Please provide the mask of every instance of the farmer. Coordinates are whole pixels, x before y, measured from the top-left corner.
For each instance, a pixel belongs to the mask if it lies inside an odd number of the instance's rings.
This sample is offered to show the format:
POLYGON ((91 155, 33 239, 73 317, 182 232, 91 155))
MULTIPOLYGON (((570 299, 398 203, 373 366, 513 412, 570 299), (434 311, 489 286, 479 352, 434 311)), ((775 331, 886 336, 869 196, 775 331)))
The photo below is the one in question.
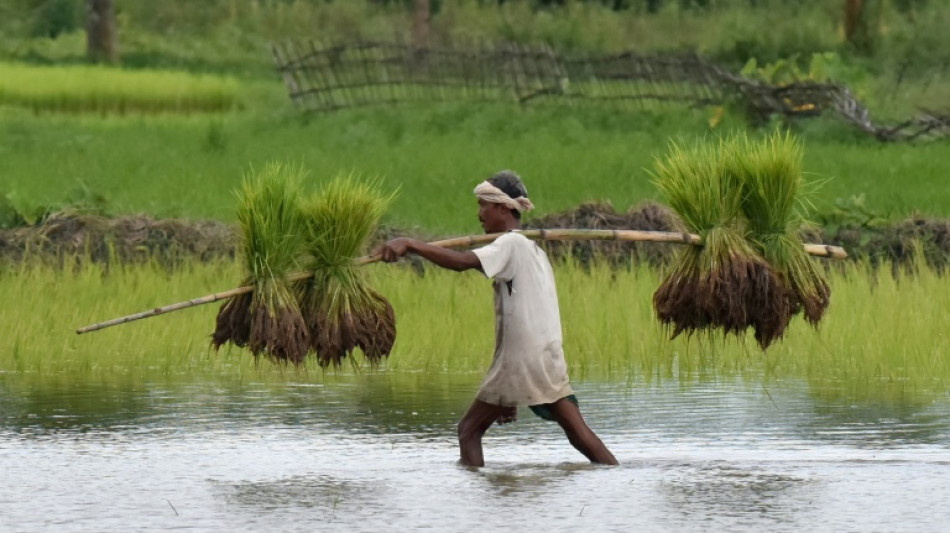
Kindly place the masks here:
POLYGON ((493 280, 495 299, 496 344, 493 362, 477 393, 476 398, 458 425, 461 463, 470 466, 484 466, 481 438, 493 423, 504 424, 515 420, 517 406, 527 405, 540 417, 556 421, 565 432, 572 445, 594 463, 615 465, 618 461, 583 420, 569 382, 563 351, 558 302, 551 266, 542 248, 519 233, 521 213, 534 208, 517 173, 500 171, 474 189, 479 205, 478 218, 486 233, 506 233, 489 245, 470 251, 457 251, 430 245, 419 240, 399 238, 388 241, 378 251, 385 262, 394 262, 407 253, 415 253, 441 267, 457 271, 477 269, 493 280))

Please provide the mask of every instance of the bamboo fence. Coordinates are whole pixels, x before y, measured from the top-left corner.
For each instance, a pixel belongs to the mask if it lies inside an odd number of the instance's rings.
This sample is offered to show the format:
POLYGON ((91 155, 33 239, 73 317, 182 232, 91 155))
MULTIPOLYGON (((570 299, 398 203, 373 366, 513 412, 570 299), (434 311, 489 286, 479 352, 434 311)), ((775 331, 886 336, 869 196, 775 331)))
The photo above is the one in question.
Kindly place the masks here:
POLYGON ((882 141, 907 141, 950 136, 950 115, 927 110, 916 118, 891 125, 875 124, 868 111, 844 84, 804 82, 773 85, 741 76, 693 54, 639 54, 631 51, 615 54, 562 53, 546 45, 455 41, 424 49, 407 43, 362 41, 342 43, 322 43, 311 40, 292 40, 272 43, 271 53, 295 106, 302 111, 321 112, 372 105, 407 102, 514 101, 524 104, 547 101, 609 104, 622 107, 643 108, 664 105, 709 106, 739 101, 753 118, 765 119, 773 115, 808 117, 830 113, 882 141))

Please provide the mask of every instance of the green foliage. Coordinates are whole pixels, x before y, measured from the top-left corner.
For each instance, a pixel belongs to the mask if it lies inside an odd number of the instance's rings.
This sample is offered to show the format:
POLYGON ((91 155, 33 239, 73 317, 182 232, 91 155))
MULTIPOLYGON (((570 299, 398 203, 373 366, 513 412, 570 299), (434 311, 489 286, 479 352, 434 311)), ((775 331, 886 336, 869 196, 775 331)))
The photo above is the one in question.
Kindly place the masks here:
POLYGON ((50 210, 46 207, 31 203, 15 191, 12 191, 0 196, 0 227, 5 228, 11 228, 28 225, 33 225, 45 218, 50 210))
POLYGON ((100 113, 140 113, 226 111, 237 105, 238 84, 233 78, 195 75, 179 72, 148 70, 131 71, 99 66, 76 66, 42 67, 11 63, 0 63, 0 105, 23 106, 35 112, 100 113))
POLYGON ((393 197, 382 194, 379 181, 363 180, 352 174, 342 174, 324 184, 320 191, 304 202, 301 208, 306 218, 306 264, 313 277, 305 283, 300 296, 306 321, 310 326, 313 347, 322 366, 337 364, 358 346, 372 363, 377 363, 391 352, 396 332, 392 308, 386 300, 368 286, 364 270, 353 262, 363 252, 393 197))
POLYGON ((668 153, 664 158, 656 157, 654 183, 661 192, 664 200, 680 217, 689 229, 703 237, 714 228, 733 227, 739 229, 741 212, 742 190, 731 181, 732 175, 723 172, 720 155, 716 147, 708 143, 698 143, 685 148, 672 142, 668 153))
POLYGON ((841 57, 833 51, 811 54, 807 67, 803 69, 798 54, 760 66, 753 56, 739 72, 744 76, 762 81, 769 84, 782 86, 798 82, 806 82, 825 83, 835 81, 843 81, 838 73, 843 70, 841 57))
POLYGON ((950 32, 945 31, 950 25, 950 12, 945 3, 937 1, 924 2, 913 0, 906 0, 904 4, 910 4, 903 17, 889 17, 886 23, 887 31, 881 38, 881 44, 877 51, 878 75, 897 72, 906 83, 909 77, 912 83, 919 77, 923 83, 932 83, 934 75, 946 79, 948 64, 950 60, 950 32))
POLYGON ((769 63, 796 56, 804 57, 836 50, 840 43, 836 28, 837 18, 830 15, 819 2, 782 2, 766 0, 755 7, 742 6, 724 10, 708 23, 716 25, 719 30, 718 36, 703 48, 706 53, 719 61, 738 68, 753 58, 760 62, 769 63))
MULTIPOLYGON (((900 384, 907 394, 946 393, 950 380, 950 343, 944 322, 932 319, 943 315, 950 304, 946 279, 923 267, 915 278, 874 277, 859 264, 828 273, 836 298, 818 332, 793 323, 784 340, 762 357, 750 339, 739 343, 708 342, 702 337, 667 339, 667 332, 656 324, 650 300, 660 276, 647 266, 621 272, 602 264, 586 269, 576 264, 555 265, 564 329, 564 347, 572 377, 655 381, 747 377, 757 382, 765 379, 805 379, 814 384, 850 384, 871 396, 882 387, 900 384)), ((239 263, 195 264, 172 273, 153 265, 114 267, 107 272, 86 261, 74 269, 25 268, 0 272, 0 299, 19 303, 13 319, 0 321, 0 372, 60 374, 71 380, 94 380, 133 376, 144 381, 168 376, 241 381, 320 382, 330 379, 313 360, 298 369, 256 361, 246 350, 236 348, 215 353, 209 350, 206 339, 214 324, 215 306, 202 306, 79 336, 72 331, 74 327, 229 288, 228 282, 241 276, 239 263)), ((382 370, 401 374, 482 373, 490 364, 493 342, 491 288, 482 276, 427 269, 423 277, 410 269, 380 264, 366 266, 369 284, 389 298, 399 318, 400 338, 382 370)))
POLYGON ((381 191, 381 182, 377 180, 364 180, 353 174, 341 174, 324 184, 320 190, 302 202, 301 209, 307 220, 307 245, 308 269, 341 269, 349 273, 353 272, 352 261, 363 253, 379 222, 394 198, 394 194, 384 195, 381 191))
POLYGON ((55 38, 60 34, 76 30, 82 26, 80 14, 81 9, 79 4, 74 0, 34 0, 35 7, 32 7, 34 14, 33 31, 35 35, 55 38))
MULTIPOLYGON (((659 196, 646 169, 673 137, 685 146, 706 135, 705 115, 676 110, 637 112, 614 109, 546 106, 526 108, 505 104, 473 106, 408 105, 394 108, 359 109, 299 119, 281 93, 256 97, 269 111, 216 116, 227 142, 225 151, 208 149, 209 118, 205 116, 107 117, 44 116, 40 121, 27 112, 0 108, 0 192, 16 191, 27 205, 56 206, 79 180, 108 199, 108 210, 115 214, 148 213, 154 216, 235 220, 232 190, 240 186, 241 168, 260 167, 273 160, 300 161, 316 176, 333 176, 346 168, 367 176, 381 176, 383 187, 413 192, 395 198, 383 221, 400 227, 421 227, 437 236, 478 231, 469 192, 473 185, 499 168, 515 168, 530 185, 538 216, 573 208, 585 200, 610 200, 619 210, 659 196)), ((808 130, 801 137, 806 148, 802 170, 825 183, 813 198, 817 213, 832 211, 835 201, 864 191, 867 208, 896 220, 916 212, 924 216, 950 217, 950 196, 937 194, 950 167, 943 142, 913 146, 856 139, 849 132, 808 130)), ((720 128, 726 136, 731 130, 727 123, 720 128)))
POLYGON ((222 152, 226 150, 228 143, 228 137, 221 121, 219 120, 209 120, 205 144, 206 149, 213 152, 222 152))
MULTIPOLYGON (((485 2, 460 0, 453 2, 432 2, 432 37, 437 40, 463 37, 491 41, 506 38, 522 42, 543 42, 583 50, 692 50, 711 55, 738 67, 753 57, 765 63, 798 55, 838 50, 849 52, 842 44, 842 9, 822 1, 740 0, 713 1, 697 0, 603 0, 552 2, 540 10, 534 1, 485 2)), ((411 26, 405 2, 349 1, 328 2, 304 0, 271 2, 210 0, 199 2, 156 0, 145 2, 125 2, 117 5, 124 62, 138 67, 178 67, 266 75, 270 63, 265 48, 269 40, 291 37, 330 39, 383 38, 408 38, 411 26)), ((0 29, 18 44, 8 47, 9 58, 55 61, 64 59, 81 60, 85 49, 79 35, 81 26, 77 2, 70 0, 6 0, 0 29), (35 34, 56 35, 56 39, 34 39, 29 44, 22 42, 35 34), (63 48, 55 44, 66 36, 71 46, 63 48)), ((940 3, 903 1, 905 5, 881 10, 884 46, 878 47, 878 54, 890 54, 890 43, 897 34, 906 39, 908 26, 922 42, 945 38, 936 19, 947 16, 940 3)), ((919 48, 920 60, 937 55, 938 48, 919 48)))
POLYGON ((757 250, 794 293, 792 308, 799 304, 804 307, 806 319, 816 324, 827 306, 830 295, 824 276, 812 258, 805 252, 800 234, 806 223, 807 210, 810 206, 803 179, 801 167, 803 148, 800 142, 789 134, 776 131, 766 139, 755 141, 744 135, 737 135, 723 141, 722 154, 724 171, 734 176, 742 191, 742 212, 748 224, 750 238, 757 250))
MULTIPOLYGON (((872 230, 883 227, 891 217, 868 207, 866 194, 862 193, 845 198, 836 198, 831 208, 817 214, 815 218, 817 224, 829 235, 833 235, 843 228, 855 229, 866 232, 872 230)), ((865 232, 863 240, 869 239, 869 234, 865 232)))
POLYGON ((792 317, 803 309, 807 320, 817 325, 829 303, 830 291, 821 272, 805 251, 800 235, 804 220, 805 197, 801 171, 802 145, 789 135, 776 133, 761 141, 752 141, 743 133, 720 138, 718 146, 703 142, 685 150, 674 144, 667 157, 656 162, 656 185, 689 229, 703 237, 703 246, 682 251, 672 272, 655 293, 654 302, 659 319, 674 326, 674 336, 680 332, 720 328, 726 333, 744 333, 749 326, 755 328, 755 336, 763 349, 782 336, 792 317))
POLYGON ((305 242, 306 223, 298 204, 303 190, 302 186, 305 173, 301 167, 275 162, 266 164, 260 171, 252 171, 245 176, 238 198, 237 218, 242 235, 242 256, 248 273, 255 284, 270 280, 282 280, 287 274, 300 269, 299 262, 305 242))
POLYGON ((309 348, 309 335, 287 275, 300 268, 298 263, 305 239, 305 221, 298 204, 302 188, 303 170, 299 167, 270 162, 262 170, 246 175, 239 194, 238 219, 242 236, 241 247, 247 278, 244 283, 253 285, 253 292, 231 297, 221 306, 212 342, 216 350, 228 342, 241 347, 248 346, 254 355, 266 355, 277 360, 301 363, 309 348))
POLYGON ((57 212, 67 211, 106 216, 110 214, 107 198, 94 191, 84 182, 80 180, 75 186, 68 191, 63 200, 47 204, 37 202, 14 189, 0 196, 0 228, 12 228, 35 225, 43 222, 50 215, 57 212))

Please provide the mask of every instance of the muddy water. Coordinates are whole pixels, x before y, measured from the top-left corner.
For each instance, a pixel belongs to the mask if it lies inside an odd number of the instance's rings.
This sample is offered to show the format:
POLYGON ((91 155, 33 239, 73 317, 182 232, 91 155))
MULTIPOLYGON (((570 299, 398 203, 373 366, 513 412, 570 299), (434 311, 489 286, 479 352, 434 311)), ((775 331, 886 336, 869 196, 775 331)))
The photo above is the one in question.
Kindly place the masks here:
POLYGON ((117 380, 106 383, 0 374, 0 531, 338 531, 431 530, 592 531, 946 531, 950 513, 950 397, 852 400, 841 394, 817 393, 805 382, 761 383, 727 380, 704 383, 632 384, 613 381, 575 381, 585 416, 623 464, 616 468, 592 467, 569 446, 556 427, 522 410, 518 423, 493 430, 484 443, 488 466, 476 472, 457 466, 454 426, 468 402, 479 376, 395 375, 317 378, 308 383, 222 383, 214 379, 174 379, 146 383, 117 380))

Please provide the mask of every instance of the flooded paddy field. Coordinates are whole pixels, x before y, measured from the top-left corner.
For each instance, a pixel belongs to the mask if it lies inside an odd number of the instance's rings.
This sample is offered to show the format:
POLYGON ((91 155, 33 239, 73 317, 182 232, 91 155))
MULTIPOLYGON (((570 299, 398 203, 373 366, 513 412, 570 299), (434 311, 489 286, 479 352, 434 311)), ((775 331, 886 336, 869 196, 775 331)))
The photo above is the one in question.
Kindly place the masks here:
POLYGON ((455 425, 472 397, 480 375, 380 373, 331 375, 302 382, 238 382, 192 376, 147 382, 56 378, 0 373, 0 465, 5 481, 0 488, 0 531, 245 531, 400 530, 469 531, 474 529, 632 531, 942 531, 950 516, 950 416, 950 396, 849 396, 848 387, 816 386, 803 380, 718 379, 649 383, 594 379, 574 382, 586 418, 622 463, 619 467, 594 467, 570 447, 558 428, 522 409, 515 424, 491 429, 484 444, 487 467, 475 471, 458 466, 455 425))

